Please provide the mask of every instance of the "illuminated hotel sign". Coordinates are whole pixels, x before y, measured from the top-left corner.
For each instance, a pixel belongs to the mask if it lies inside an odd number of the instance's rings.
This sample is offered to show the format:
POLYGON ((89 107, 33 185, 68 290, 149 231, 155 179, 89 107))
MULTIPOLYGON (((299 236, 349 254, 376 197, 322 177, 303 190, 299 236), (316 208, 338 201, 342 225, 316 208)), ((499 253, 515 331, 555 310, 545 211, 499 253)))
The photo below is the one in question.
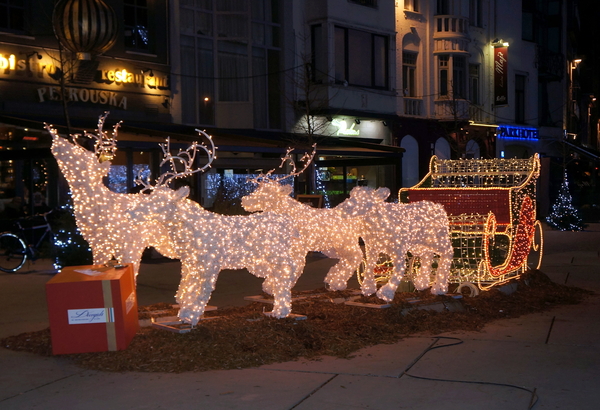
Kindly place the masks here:
POLYGON ((331 123, 334 126, 338 128, 336 132, 336 135, 358 135, 360 134, 360 130, 358 130, 354 129, 355 123, 352 123, 351 127, 349 129, 345 120, 343 120, 333 119, 331 123))
POLYGON ((496 133, 498 138, 507 138, 527 140, 539 140, 539 131, 535 128, 510 125, 503 125, 498 125, 496 133))

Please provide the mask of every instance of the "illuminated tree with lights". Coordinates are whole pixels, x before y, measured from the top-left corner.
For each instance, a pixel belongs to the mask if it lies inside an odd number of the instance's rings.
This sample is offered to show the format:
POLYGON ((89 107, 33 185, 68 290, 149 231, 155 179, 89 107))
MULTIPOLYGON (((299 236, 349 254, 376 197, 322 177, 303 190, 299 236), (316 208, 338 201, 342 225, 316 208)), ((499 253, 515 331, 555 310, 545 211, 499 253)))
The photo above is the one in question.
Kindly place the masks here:
POLYGON ((54 263, 55 268, 60 269, 66 266, 89 265, 93 263, 93 256, 91 248, 77 227, 72 203, 70 202, 63 206, 59 210, 59 217, 53 224, 55 255, 56 255, 54 263))
POLYGON ((547 222, 552 228, 563 231, 579 231, 583 230, 584 226, 582 219, 579 214, 578 210, 572 205, 572 197, 570 193, 568 180, 566 171, 565 170, 563 181, 557 199, 552 208, 552 212, 546 219, 547 222))

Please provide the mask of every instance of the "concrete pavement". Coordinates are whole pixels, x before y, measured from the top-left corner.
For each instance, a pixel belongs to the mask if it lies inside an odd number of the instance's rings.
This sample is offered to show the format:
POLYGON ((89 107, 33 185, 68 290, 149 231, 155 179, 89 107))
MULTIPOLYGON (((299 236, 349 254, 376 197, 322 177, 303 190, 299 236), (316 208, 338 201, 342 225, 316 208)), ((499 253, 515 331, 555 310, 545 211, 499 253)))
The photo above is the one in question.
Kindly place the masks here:
MULTIPOLYGON (((80 369, 61 357, 44 357, 0 348, 0 409, 275 409, 445 409, 555 409, 592 410, 600 408, 597 392, 600 373, 600 225, 595 224, 582 233, 545 231, 545 255, 542 270, 556 282, 593 290, 599 293, 580 305, 559 307, 549 311, 491 323, 480 332, 454 332, 433 337, 426 335, 416 335, 394 344, 376 346, 360 350, 353 359, 324 358, 320 361, 299 360, 251 369, 174 374, 150 373, 107 373, 80 369)), ((19 274, 0 274, 0 337, 43 329, 48 326, 44 287, 51 276, 48 264, 27 265, 19 274)), ((142 264, 138 281, 138 297, 140 305, 172 301, 179 278, 179 262, 142 264)), ((243 271, 228 271, 221 274, 210 304, 221 307, 246 303, 242 296, 259 294, 262 281, 243 271)), ((326 258, 312 257, 296 289, 321 288, 325 270, 333 262, 326 258)))

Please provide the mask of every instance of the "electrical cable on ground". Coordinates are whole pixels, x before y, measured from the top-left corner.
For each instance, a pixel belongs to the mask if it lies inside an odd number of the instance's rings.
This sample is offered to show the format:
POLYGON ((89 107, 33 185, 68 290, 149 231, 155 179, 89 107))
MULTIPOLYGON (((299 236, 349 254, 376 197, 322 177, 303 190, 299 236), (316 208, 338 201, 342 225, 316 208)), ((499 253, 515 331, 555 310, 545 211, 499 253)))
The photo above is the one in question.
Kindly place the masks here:
POLYGON ((506 387, 522 390, 531 393, 531 398, 527 409, 530 410, 534 407, 538 400, 537 388, 531 389, 517 385, 502 383, 480 381, 458 380, 436 378, 424 377, 411 374, 408 372, 418 361, 431 351, 435 349, 458 345, 464 343, 461 339, 450 337, 444 337, 440 336, 435 338, 435 340, 402 372, 399 377, 401 377, 405 375, 409 377, 422 380, 457 383, 470 384, 486 385, 506 387), (454 343, 435 346, 441 339, 454 340, 454 343))

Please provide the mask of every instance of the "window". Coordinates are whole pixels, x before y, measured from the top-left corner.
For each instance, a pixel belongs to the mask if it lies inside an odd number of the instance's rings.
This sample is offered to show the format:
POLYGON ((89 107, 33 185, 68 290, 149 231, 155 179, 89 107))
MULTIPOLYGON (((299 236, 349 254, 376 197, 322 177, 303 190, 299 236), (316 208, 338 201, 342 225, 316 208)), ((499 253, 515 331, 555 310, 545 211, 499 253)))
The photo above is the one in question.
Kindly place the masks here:
POLYGON ((476 64, 469 64, 469 76, 470 88, 469 86, 470 100, 471 104, 476 105, 480 105, 480 99, 479 95, 480 89, 480 65, 476 64))
POLYGON ((463 56, 459 56, 455 55, 453 58, 453 75, 452 82, 453 94, 454 98, 466 98, 466 58, 463 56))
POLYGON ((280 38, 280 19, 281 9, 279 0, 180 0, 180 19, 182 114, 184 123, 211 125, 215 124, 215 102, 252 102, 252 113, 255 129, 280 129, 282 122, 282 97, 280 93, 282 77, 280 38))
POLYGON ((415 71, 416 71, 417 53, 409 52, 403 52, 403 77, 404 97, 416 97, 415 71))
POLYGON ((469 7, 470 5, 469 12, 469 19, 470 25, 478 27, 482 27, 482 9, 481 11, 482 4, 481 0, 470 0, 469 7))
POLYGON ((436 14, 439 15, 450 15, 449 0, 437 0, 436 14))
POLYGON ((388 37, 374 34, 362 31, 339 27, 335 27, 335 75, 336 82, 372 88, 387 88, 389 80, 388 65, 388 37))
POLYGON ((152 52, 151 47, 149 24, 149 16, 147 2, 146 0, 124 0, 124 18, 125 44, 126 48, 142 51, 152 52))
POLYGON ((357 4, 369 7, 376 8, 377 6, 377 0, 347 0, 351 3, 357 4))
POLYGON ((0 29, 16 32, 21 32, 25 31, 25 5, 23 0, 0 0, 0 29))
POLYGON ((515 80, 515 122, 519 124, 525 124, 525 96, 526 76, 522 75, 516 75, 515 80))
POLYGON ((419 12, 419 0, 404 0, 404 9, 407 10, 415 12, 419 12))
POLYGON ((439 82, 438 86, 439 90, 439 96, 448 96, 448 83, 449 79, 448 77, 449 59, 449 55, 438 55, 438 70, 439 82))
POLYGON ((311 28, 311 47, 312 53, 311 58, 310 77, 311 81, 319 83, 327 82, 327 59, 324 36, 323 35, 323 29, 321 25, 313 25, 311 28))
POLYGON ((535 30, 536 32, 534 17, 536 8, 534 0, 523 0, 522 5, 522 39, 528 41, 535 41, 536 39, 535 30))

